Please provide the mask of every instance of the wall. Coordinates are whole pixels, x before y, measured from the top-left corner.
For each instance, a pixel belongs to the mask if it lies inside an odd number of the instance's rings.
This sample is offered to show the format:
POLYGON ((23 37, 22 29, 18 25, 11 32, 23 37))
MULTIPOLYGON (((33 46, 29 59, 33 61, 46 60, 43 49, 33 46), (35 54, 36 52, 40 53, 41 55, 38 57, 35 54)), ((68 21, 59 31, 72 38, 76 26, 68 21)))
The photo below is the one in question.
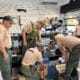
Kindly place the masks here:
POLYGON ((12 15, 23 15, 27 16, 27 19, 31 20, 42 19, 47 16, 52 17, 58 16, 59 18, 59 6, 57 5, 52 4, 50 5, 44 5, 40 2, 43 0, 0 0, 0 14, 1 16, 5 15, 9 15, 7 14, 12 15), (23 13, 23 12, 20 13, 15 10, 18 8, 22 8, 27 10, 27 13, 23 13))
POLYGON ((0 0, 0 16, 9 15, 13 16, 14 18, 15 16, 14 22, 15 20, 16 25, 13 25, 15 26, 11 29, 14 30, 11 32, 15 32, 13 33, 18 32, 20 33, 19 29, 21 28, 19 27, 15 27, 17 26, 21 26, 17 23, 20 21, 18 20, 19 18, 20 15, 21 23, 24 24, 28 21, 31 21, 42 20, 46 17, 51 17, 49 18, 53 17, 57 17, 55 16, 60 17, 60 6, 65 3, 65 0, 54 0, 57 1, 58 4, 42 4, 42 1, 41 3, 42 0, 0 0), (18 9, 22 8, 20 9, 25 9, 28 11, 26 13, 22 12, 17 12, 16 8, 17 9, 20 8, 18 9))

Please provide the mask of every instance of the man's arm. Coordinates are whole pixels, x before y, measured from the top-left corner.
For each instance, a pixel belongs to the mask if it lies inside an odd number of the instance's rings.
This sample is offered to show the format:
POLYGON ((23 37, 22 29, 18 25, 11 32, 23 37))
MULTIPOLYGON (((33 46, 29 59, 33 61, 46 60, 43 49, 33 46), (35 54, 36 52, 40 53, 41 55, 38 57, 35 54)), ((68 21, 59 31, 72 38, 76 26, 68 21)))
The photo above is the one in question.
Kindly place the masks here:
POLYGON ((26 37, 26 33, 24 29, 22 31, 22 36, 23 42, 23 46, 27 46, 26 37))
POLYGON ((38 59, 40 63, 41 67, 41 70, 44 70, 46 67, 44 63, 43 62, 42 53, 39 53, 38 55, 38 59))
POLYGON ((5 34, 5 30, 3 26, 0 26, 1 27, 0 30, 0 52, 2 53, 4 60, 8 60, 8 54, 5 48, 4 41, 5 34))
POLYGON ((57 44, 59 48, 59 49, 64 57, 65 61, 67 61, 67 49, 58 41, 57 40, 57 44))
POLYGON ((38 36, 38 41, 41 42, 42 42, 41 34, 40 30, 38 36))
POLYGON ((65 59, 67 57, 66 50, 67 49, 63 48, 59 47, 59 51, 60 50, 64 57, 65 59))
POLYGON ((4 45, 3 41, 0 41, 0 51, 2 52, 4 60, 8 60, 8 54, 4 46, 4 45))

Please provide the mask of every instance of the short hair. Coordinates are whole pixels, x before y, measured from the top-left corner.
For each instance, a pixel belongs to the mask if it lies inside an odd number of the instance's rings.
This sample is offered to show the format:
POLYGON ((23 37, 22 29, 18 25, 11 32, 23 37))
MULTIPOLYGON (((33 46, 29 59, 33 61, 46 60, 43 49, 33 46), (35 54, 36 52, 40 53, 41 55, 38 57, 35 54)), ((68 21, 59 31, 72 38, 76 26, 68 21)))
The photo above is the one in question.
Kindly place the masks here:
POLYGON ((37 22, 43 26, 44 25, 43 21, 39 20, 37 22))
POLYGON ((52 41, 53 37, 54 37, 59 33, 57 32, 53 32, 50 34, 50 38, 52 41))
POLYGON ((36 43, 36 47, 41 47, 43 50, 43 46, 42 43, 38 42, 36 43))

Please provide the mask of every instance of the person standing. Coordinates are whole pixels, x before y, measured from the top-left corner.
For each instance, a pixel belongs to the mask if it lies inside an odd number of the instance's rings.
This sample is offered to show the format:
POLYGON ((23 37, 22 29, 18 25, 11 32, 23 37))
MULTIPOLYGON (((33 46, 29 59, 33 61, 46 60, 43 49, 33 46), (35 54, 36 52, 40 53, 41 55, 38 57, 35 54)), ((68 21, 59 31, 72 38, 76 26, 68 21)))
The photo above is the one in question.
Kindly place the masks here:
POLYGON ((11 38, 11 36, 9 32, 9 29, 12 25, 13 21, 12 17, 8 16, 4 16, 3 19, 2 24, 0 24, 0 69, 2 74, 3 80, 12 80, 10 79, 11 75, 10 65, 11 55, 10 51, 9 51, 12 45, 11 38))
MULTIPOLYGON (((60 34, 59 34, 55 32, 53 32, 52 34, 51 32, 50 38, 55 41, 56 41, 57 44, 60 50, 64 56, 66 58, 64 59, 68 59, 66 57, 66 48, 67 48, 69 52, 69 56, 68 60, 65 61, 67 61, 66 66, 65 74, 64 79, 65 80, 70 80, 71 76, 72 73, 74 69, 78 66, 80 53, 80 39, 76 37, 68 35, 60 34)), ((76 78, 76 80, 77 80, 77 79, 76 78)))
POLYGON ((41 32, 40 31, 43 25, 43 22, 41 21, 36 21, 36 23, 34 24, 31 22, 28 23, 24 25, 23 30, 22 28, 22 32, 23 46, 22 53, 24 54, 26 50, 26 49, 35 47, 37 42, 41 42, 42 41, 41 38, 41 32))

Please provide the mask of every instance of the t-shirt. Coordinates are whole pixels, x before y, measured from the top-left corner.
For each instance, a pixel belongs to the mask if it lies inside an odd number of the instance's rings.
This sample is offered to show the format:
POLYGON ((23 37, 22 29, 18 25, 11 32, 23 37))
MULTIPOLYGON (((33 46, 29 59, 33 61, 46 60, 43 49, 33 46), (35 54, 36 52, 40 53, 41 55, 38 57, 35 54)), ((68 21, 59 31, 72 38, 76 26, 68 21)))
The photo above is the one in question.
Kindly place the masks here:
POLYGON ((12 44, 11 40, 11 36, 8 29, 1 24, 0 27, 0 41, 3 41, 4 45, 4 47, 9 48, 11 48, 12 44))
POLYGON ((26 66, 33 65, 37 62, 35 61, 39 61, 42 62, 42 56, 41 52, 37 49, 37 47, 33 48, 29 48, 31 49, 27 50, 24 56, 22 61, 22 65, 26 66), (31 51, 30 52, 30 50, 31 50, 31 51))
POLYGON ((71 49, 76 46, 80 44, 80 39, 76 37, 68 35, 58 34, 56 37, 57 44, 60 48, 61 47, 63 46, 68 48, 71 49))

